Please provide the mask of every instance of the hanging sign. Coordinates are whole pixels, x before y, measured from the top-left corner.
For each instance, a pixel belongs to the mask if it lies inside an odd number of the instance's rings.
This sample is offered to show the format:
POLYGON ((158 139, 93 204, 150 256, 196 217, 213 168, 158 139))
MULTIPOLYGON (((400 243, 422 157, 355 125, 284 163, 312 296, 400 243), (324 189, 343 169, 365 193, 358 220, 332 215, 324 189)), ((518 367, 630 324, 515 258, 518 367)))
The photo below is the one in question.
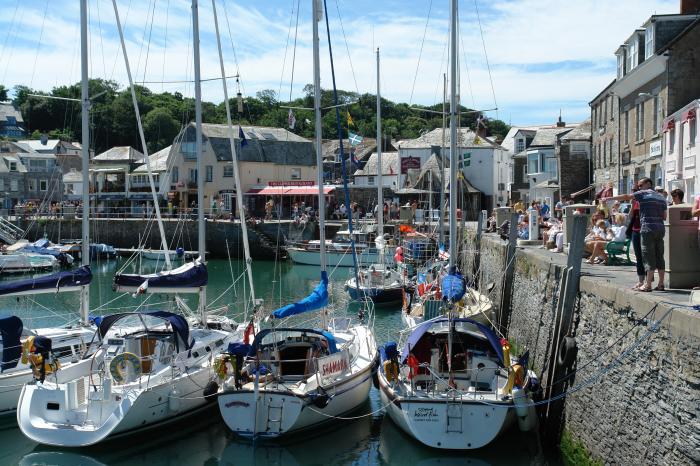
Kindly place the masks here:
POLYGON ((401 173, 406 175, 409 169, 420 169, 421 165, 420 158, 418 157, 407 157, 401 157, 401 173))

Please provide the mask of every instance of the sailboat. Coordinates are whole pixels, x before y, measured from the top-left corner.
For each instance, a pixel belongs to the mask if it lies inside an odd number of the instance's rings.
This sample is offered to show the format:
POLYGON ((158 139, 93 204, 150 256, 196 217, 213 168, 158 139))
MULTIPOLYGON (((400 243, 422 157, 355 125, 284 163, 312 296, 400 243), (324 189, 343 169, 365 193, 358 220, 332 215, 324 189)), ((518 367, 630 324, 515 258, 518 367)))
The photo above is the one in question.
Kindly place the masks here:
MULTIPOLYGON (((20 429, 28 438, 43 444, 66 447, 78 447, 96 444, 111 436, 164 425, 201 410, 214 400, 218 388, 213 379, 213 355, 224 349, 228 344, 241 339, 241 333, 210 328, 206 311, 205 223, 202 209, 198 209, 199 243, 199 259, 181 274, 173 270, 167 277, 143 277, 143 293, 158 292, 159 284, 177 288, 179 292, 199 292, 199 324, 194 326, 183 316, 165 311, 138 311, 109 315, 98 319, 93 341, 98 347, 93 354, 66 368, 59 368, 44 380, 24 386, 20 397, 17 416, 20 429)), ((199 206, 203 205, 204 171, 202 165, 202 121, 199 55, 198 1, 192 0, 194 46, 196 141, 199 206)), ((127 55, 123 50, 141 137, 145 147, 127 55)), ((124 50, 124 39, 116 3, 113 3, 120 37, 124 50)), ((81 11, 86 11, 86 0, 81 0, 81 11)), ((86 34, 86 20, 82 18, 83 34, 86 34)))
POLYGON ((327 320, 325 307, 328 303, 328 280, 325 245, 325 211, 321 143, 321 96, 318 22, 323 18, 323 8, 318 0, 312 0, 313 29, 315 137, 318 173, 319 199, 321 280, 310 295, 301 301, 284 306, 271 313, 273 327, 259 331, 250 345, 242 345, 230 348, 222 361, 222 386, 218 399, 220 411, 226 425, 237 435, 248 438, 276 438, 320 425, 357 408, 367 399, 375 366, 376 348, 373 333, 366 324, 354 324, 346 317, 327 320), (320 309, 321 326, 277 326, 276 320, 309 312, 320 309))
MULTIPOLYGON (((90 343, 94 331, 89 322, 89 287, 92 277, 90 266, 89 241, 89 209, 85 209, 82 219, 82 265, 77 269, 38 277, 7 282, 0 284, 0 296, 7 297, 31 296, 41 294, 63 292, 80 292, 80 321, 78 325, 64 327, 28 328, 19 316, 0 316, 1 355, 0 370, 0 416, 16 414, 18 404, 24 385, 37 380, 41 381, 62 366, 65 367, 87 355, 91 354, 95 348, 90 343)), ((88 173, 89 155, 89 98, 87 72, 87 37, 83 36, 82 44, 82 89, 81 93, 82 111, 82 173, 88 173)), ((85 3, 81 1, 81 22, 86 29, 87 12, 85 3)), ((83 206, 89 206, 89 190, 83 189, 83 206)))
POLYGON ((386 260, 386 241, 384 237, 383 192, 382 142, 380 79, 380 62, 379 49, 377 49, 377 139, 379 143, 377 147, 378 170, 377 175, 378 194, 377 223, 378 234, 375 240, 379 258, 379 263, 364 267, 346 282, 346 287, 351 297, 356 300, 368 298, 377 304, 384 304, 401 302, 403 297, 403 291, 404 282, 401 273, 394 268, 387 267, 386 260))
MULTIPOLYGON (((431 447, 445 449, 473 449, 483 447, 492 441, 519 416, 524 426, 531 427, 536 415, 528 397, 528 390, 537 384, 534 374, 527 370, 526 358, 516 360, 510 356, 510 348, 507 340, 498 338, 494 331, 485 325, 472 319, 458 316, 456 303, 462 299, 466 291, 466 283, 456 269, 457 234, 456 221, 457 189, 450 189, 450 224, 448 272, 441 281, 443 307, 437 317, 427 318, 403 333, 400 344, 392 342, 385 344, 380 350, 381 364, 377 375, 381 398, 392 420, 408 434, 423 444, 431 447)), ((457 0, 451 0, 450 53, 451 70, 450 139, 450 185, 456 188, 457 120, 458 112, 456 91, 457 69, 457 0)))

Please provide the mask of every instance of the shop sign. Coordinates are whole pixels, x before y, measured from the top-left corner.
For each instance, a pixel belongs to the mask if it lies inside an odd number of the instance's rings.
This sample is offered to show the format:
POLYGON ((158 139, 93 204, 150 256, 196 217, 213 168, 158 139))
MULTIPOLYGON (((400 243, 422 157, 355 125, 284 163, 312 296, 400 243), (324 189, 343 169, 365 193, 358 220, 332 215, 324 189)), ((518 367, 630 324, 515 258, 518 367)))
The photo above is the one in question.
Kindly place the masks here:
POLYGON ((315 186, 315 181, 299 180, 288 180, 286 181, 269 181, 267 185, 273 187, 296 186, 315 186))

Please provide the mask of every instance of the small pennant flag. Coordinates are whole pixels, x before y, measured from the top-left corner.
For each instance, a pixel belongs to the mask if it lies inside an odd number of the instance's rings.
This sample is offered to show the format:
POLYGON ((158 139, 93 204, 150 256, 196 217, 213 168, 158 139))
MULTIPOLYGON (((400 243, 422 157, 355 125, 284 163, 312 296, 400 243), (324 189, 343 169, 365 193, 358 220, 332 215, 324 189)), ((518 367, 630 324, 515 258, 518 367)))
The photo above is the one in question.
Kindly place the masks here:
POLYGON ((441 260, 449 260, 450 256, 449 252, 446 251, 444 245, 440 245, 439 250, 438 258, 441 260))
POLYGON ((351 146, 356 146, 362 143, 363 138, 359 135, 349 131, 348 136, 348 140, 351 146))
POLYGON ((291 130, 295 129, 296 122, 296 118, 292 110, 293 109, 289 109, 288 118, 288 125, 291 130))
POLYGON ((241 126, 239 126, 239 138, 241 141, 240 145, 242 146, 240 147, 245 147, 248 143, 244 133, 241 126))
POLYGON ((347 115, 347 121, 348 127, 353 126, 354 126, 354 123, 352 118, 348 110, 347 115))

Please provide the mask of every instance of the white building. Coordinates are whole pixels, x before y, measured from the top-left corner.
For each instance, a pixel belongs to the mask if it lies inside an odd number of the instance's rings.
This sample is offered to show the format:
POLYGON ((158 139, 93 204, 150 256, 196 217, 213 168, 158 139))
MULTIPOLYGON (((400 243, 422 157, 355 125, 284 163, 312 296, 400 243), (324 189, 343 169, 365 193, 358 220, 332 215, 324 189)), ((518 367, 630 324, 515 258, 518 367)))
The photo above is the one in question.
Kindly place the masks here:
MULTIPOLYGON (((382 152, 382 164, 383 168, 382 173, 382 183, 385 188, 389 188, 395 191, 399 189, 401 185, 399 154, 398 152, 382 152)), ((378 156, 376 152, 371 154, 362 170, 357 170, 354 174, 354 185, 358 187, 377 187, 378 163, 378 156)))
POLYGON ((698 126, 697 119, 700 112, 700 98, 692 101, 664 120, 663 128, 665 149, 663 149, 667 188, 669 192, 677 187, 685 192, 685 202, 692 202, 693 196, 700 193, 700 185, 698 165, 700 161, 700 139, 697 128, 698 126))
POLYGON ((83 177, 81 172, 74 169, 72 169, 63 175, 64 193, 64 199, 69 201, 78 200, 82 200, 83 188, 83 177))

